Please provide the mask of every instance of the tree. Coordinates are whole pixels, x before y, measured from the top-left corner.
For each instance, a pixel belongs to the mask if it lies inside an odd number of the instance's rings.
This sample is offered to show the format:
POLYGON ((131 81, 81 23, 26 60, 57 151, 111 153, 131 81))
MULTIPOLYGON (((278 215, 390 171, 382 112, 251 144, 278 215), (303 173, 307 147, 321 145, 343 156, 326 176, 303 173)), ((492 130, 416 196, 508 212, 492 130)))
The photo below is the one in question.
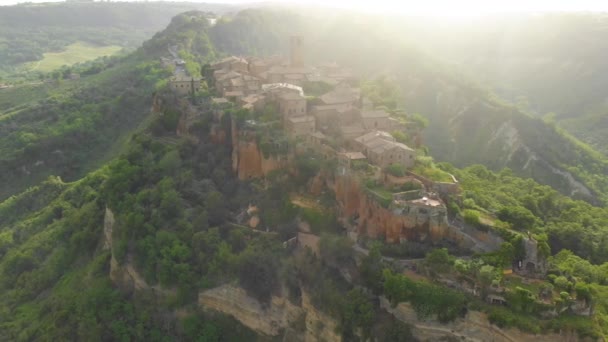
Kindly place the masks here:
POLYGON ((531 211, 524 207, 520 206, 505 206, 499 211, 497 216, 500 220, 511 223, 516 230, 525 231, 533 229, 535 227, 537 219, 531 211))
POLYGON ((279 266, 277 258, 267 252, 253 251, 249 251, 241 254, 238 274, 239 282, 247 292, 264 304, 269 304, 273 292, 277 289, 279 284, 278 273, 279 266))
POLYGON ((429 126, 429 120, 425 117, 418 113, 414 113, 411 118, 412 122, 414 122, 419 129, 423 129, 429 126))
POLYGON ((557 276, 559 277, 555 278, 554 283, 557 288, 561 290, 568 290, 572 284, 571 284, 566 277, 562 276, 557 276))
POLYGON ((347 293, 346 298, 342 312, 341 323, 341 328, 344 336, 349 340, 355 336, 354 329, 359 328, 361 329, 364 340, 367 340, 370 336, 375 317, 375 314, 373 306, 367 295, 360 289, 353 289, 347 293))
POLYGON ((425 261, 426 264, 432 268, 430 269, 436 270, 440 272, 445 272, 450 267, 452 263, 452 259, 449 254, 447 248, 437 248, 426 254, 425 261))
POLYGON ((496 276, 495 268, 493 266, 489 265, 483 265, 479 270, 478 275, 478 279, 482 287, 482 290, 485 296, 485 294, 492 283, 496 276))

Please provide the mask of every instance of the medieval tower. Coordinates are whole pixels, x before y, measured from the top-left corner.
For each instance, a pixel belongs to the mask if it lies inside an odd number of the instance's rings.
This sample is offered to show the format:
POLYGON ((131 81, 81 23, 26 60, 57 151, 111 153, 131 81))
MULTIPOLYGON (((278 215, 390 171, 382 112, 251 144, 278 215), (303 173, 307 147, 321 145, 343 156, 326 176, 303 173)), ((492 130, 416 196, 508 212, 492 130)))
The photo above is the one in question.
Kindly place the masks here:
POLYGON ((290 36, 290 67, 300 67, 304 66, 303 59, 303 41, 301 36, 290 36))

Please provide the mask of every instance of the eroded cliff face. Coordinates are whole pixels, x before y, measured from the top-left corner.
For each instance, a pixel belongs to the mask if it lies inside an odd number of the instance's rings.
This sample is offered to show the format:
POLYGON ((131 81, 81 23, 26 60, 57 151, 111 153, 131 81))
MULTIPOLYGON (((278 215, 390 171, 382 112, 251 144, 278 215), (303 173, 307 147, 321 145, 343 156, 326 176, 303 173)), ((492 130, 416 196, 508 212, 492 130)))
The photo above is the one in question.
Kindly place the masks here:
POLYGON ((344 222, 354 222, 357 233, 373 238, 384 236, 388 243, 396 243, 404 240, 415 241, 436 241, 448 237, 450 233, 446 215, 418 215, 412 214, 404 215, 395 210, 383 207, 366 193, 358 180, 350 176, 340 176, 335 180, 334 189, 339 207, 339 215, 344 222))
POLYGON ((247 141, 241 139, 233 145, 233 169, 241 180, 264 177, 272 171, 285 167, 287 162, 278 160, 276 157, 271 156, 266 158, 255 141, 247 141))
POLYGON ((115 218, 112 210, 106 207, 104 219, 104 233, 103 250, 111 250, 110 271, 110 278, 113 284, 125 292, 131 292, 135 290, 151 290, 159 294, 166 295, 175 291, 168 289, 164 289, 159 286, 150 286, 134 267, 131 258, 128 254, 124 263, 119 263, 115 256, 113 249, 112 235, 115 227, 115 218))
POLYGON ((292 304, 286 297, 273 296, 269 305, 265 306, 255 299, 247 295, 245 289, 229 284, 212 289, 199 293, 198 303, 203 309, 217 311, 231 316, 247 327, 259 333, 270 336, 278 336, 300 322, 304 322, 303 331, 291 332, 290 336, 304 342, 323 341, 341 341, 341 337, 335 332, 337 324, 332 318, 316 309, 311 303, 307 295, 303 293, 301 306, 292 304))
POLYGON ((419 320, 415 311, 408 303, 400 303, 393 309, 386 298, 380 297, 380 306, 390 313, 397 319, 412 325, 414 335, 422 341, 435 341, 448 338, 456 338, 460 341, 473 342, 484 342, 488 341, 501 342, 571 342, 582 341, 575 333, 567 332, 556 334, 535 335, 522 332, 517 329, 502 329, 490 323, 485 314, 477 311, 469 311, 465 317, 447 324, 440 323, 434 320, 419 320))
POLYGON ((232 145, 233 149, 232 154, 233 169, 238 176, 239 179, 243 180, 264 177, 275 170, 288 167, 288 159, 286 155, 284 158, 277 156, 270 156, 266 157, 261 150, 255 137, 256 132, 240 132, 233 121, 232 128, 232 145))

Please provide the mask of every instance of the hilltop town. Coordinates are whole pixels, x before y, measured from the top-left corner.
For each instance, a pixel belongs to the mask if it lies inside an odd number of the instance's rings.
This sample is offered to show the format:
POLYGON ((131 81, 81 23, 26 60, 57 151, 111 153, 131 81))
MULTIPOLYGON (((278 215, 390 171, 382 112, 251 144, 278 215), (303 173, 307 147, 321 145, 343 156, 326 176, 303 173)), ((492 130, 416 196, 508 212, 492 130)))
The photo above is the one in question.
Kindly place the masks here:
MULTIPOLYGON (((270 144, 280 145, 282 134, 296 144, 293 153, 316 152, 325 159, 338 161, 342 175, 356 170, 369 169, 374 181, 392 185, 415 184, 413 191, 402 192, 389 195, 391 204, 402 208, 409 206, 422 206, 441 216, 438 222, 447 223, 446 207, 440 195, 448 196, 459 192, 458 182, 452 176, 446 174, 440 183, 410 172, 417 162, 417 153, 415 149, 396 139, 390 132, 404 132, 411 136, 419 136, 419 130, 405 119, 392 116, 385 108, 376 108, 357 86, 357 79, 353 72, 335 63, 326 63, 314 67, 305 65, 303 55, 303 37, 293 36, 290 40, 290 54, 288 62, 277 56, 266 58, 229 56, 209 66, 207 83, 214 88, 217 96, 212 99, 218 122, 227 108, 236 107, 251 113, 265 113, 265 115, 254 115, 244 121, 240 133, 241 140, 246 139, 247 131, 274 128, 272 135, 264 137, 270 140, 270 144), (308 84, 323 84, 326 89, 315 96, 305 93, 304 86, 308 84)), ((177 58, 175 71, 169 86, 178 94, 185 96, 201 89, 201 78, 188 76, 182 66, 184 62, 177 58)), ((244 171, 239 173, 241 179, 251 178, 256 175, 244 171)), ((284 160, 292 158, 288 154, 284 160)))
MULTIPOLYGON (((457 217, 450 217, 446 203, 450 201, 461 202, 461 189, 458 181, 453 175, 429 166, 427 157, 420 150, 421 128, 402 116, 391 114, 387 108, 373 105, 358 86, 359 80, 352 71, 335 63, 326 63, 316 66, 306 65, 303 58, 304 42, 302 36, 291 36, 290 41, 290 52, 287 60, 278 55, 265 58, 229 56, 209 65, 203 71, 206 79, 189 75, 185 69, 185 62, 170 48, 173 58, 163 58, 162 63, 173 67, 174 73, 168 85, 179 97, 186 98, 201 90, 204 83, 213 90, 211 101, 214 123, 212 129, 216 136, 222 136, 222 120, 226 112, 235 113, 232 124, 233 167, 239 178, 245 180, 266 176, 275 170, 288 168, 298 156, 309 155, 332 164, 333 175, 330 180, 315 180, 336 193, 340 221, 348 230, 348 234, 355 242, 362 238, 381 238, 390 243, 409 241, 436 242, 444 239, 462 248, 476 252, 491 252, 499 249, 503 239, 491 232, 480 232, 457 217), (413 147, 397 140, 394 133, 410 137, 413 147), (305 87, 310 88, 312 94, 306 93, 305 87)), ((545 261, 536 255, 537 242, 529 236, 525 241, 530 251, 526 259, 520 261, 513 270, 524 275, 536 276, 546 273, 545 261)), ((186 126, 199 113, 187 105, 181 126, 186 126)), ((258 228, 259 221, 254 209, 252 228, 258 228)), ((311 192, 319 194, 319 185, 311 184, 311 192)))
MULTIPOLYGON (((188 132, 188 127, 201 113, 187 99, 195 100, 195 94, 203 90, 209 91, 207 108, 213 113, 211 137, 221 144, 230 137, 233 169, 240 180, 255 180, 269 176, 278 170, 291 170, 292 175, 297 175, 294 165, 307 158, 319 161, 324 165, 306 185, 306 193, 317 196, 326 191, 331 192, 335 202, 338 220, 354 243, 355 251, 368 255, 366 240, 379 240, 388 244, 421 243, 430 246, 445 242, 464 253, 503 254, 504 242, 517 240, 523 250, 521 258, 509 266, 506 258, 505 270, 491 270, 506 275, 517 273, 526 284, 547 274, 547 260, 534 237, 505 230, 493 230, 481 223, 474 223, 450 211, 451 206, 462 206, 462 188, 454 176, 436 167, 421 145, 421 127, 409 117, 371 101, 360 87, 361 82, 353 71, 332 62, 313 66, 306 64, 303 57, 304 39, 294 35, 290 39, 290 54, 287 60, 275 55, 267 58, 230 56, 202 68, 204 78, 188 75, 184 61, 178 58, 163 58, 163 64, 172 66, 174 73, 169 82, 169 88, 181 99, 183 108, 177 133, 188 132)), ((509 293, 519 293, 519 287, 508 289, 497 283, 488 288, 479 280, 462 281, 453 275, 443 274, 437 280, 445 286, 482 298, 492 305, 506 305, 509 293)), ((285 242, 286 246, 295 243, 319 254, 319 237, 311 233, 307 223, 301 222, 297 236, 285 242)), ((260 231, 268 228, 260 218, 257 205, 249 205, 236 219, 238 223, 260 231)), ((407 272, 415 271, 418 264, 414 259, 383 258, 407 272)), ((573 303, 570 310, 580 315, 591 315, 592 309, 585 303, 573 303)), ((302 203, 306 194, 296 194, 296 202, 302 203)), ((554 318, 558 313, 552 308, 546 314, 554 318)), ((551 303, 549 296, 542 303, 551 303)))

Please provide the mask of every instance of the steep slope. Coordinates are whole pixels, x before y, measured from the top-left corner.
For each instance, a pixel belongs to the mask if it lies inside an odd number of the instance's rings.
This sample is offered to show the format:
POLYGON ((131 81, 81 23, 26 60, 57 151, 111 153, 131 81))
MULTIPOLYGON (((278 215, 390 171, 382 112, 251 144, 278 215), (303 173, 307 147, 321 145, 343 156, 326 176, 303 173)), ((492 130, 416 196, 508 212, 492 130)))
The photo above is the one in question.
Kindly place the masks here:
POLYGON ((608 147, 602 133, 608 127, 600 117, 606 117, 606 94, 604 89, 608 86, 608 70, 603 57, 608 51, 606 43, 608 35, 608 17, 602 13, 564 13, 560 14, 498 16, 477 20, 467 24, 455 23, 432 27, 430 23, 404 24, 412 33, 410 37, 433 54, 457 67, 488 86, 505 98, 537 116, 542 116, 550 112, 556 113, 555 119, 578 138, 605 153, 608 147))
POLYGON ((194 34, 209 27, 205 14, 196 23, 181 21, 179 16, 167 29, 172 38, 160 35, 137 51, 126 57, 106 59, 101 65, 81 67, 83 76, 78 80, 22 88, 18 87, 6 90, 0 97, 0 200, 40 182, 50 175, 60 176, 64 181, 73 181, 83 176, 118 154, 130 133, 149 117, 155 91, 164 87, 171 72, 161 67, 159 57, 168 55, 167 47, 171 44, 195 52, 199 58, 213 57, 215 52, 203 31, 200 35, 194 34), (197 36, 201 41, 192 41, 197 36))

